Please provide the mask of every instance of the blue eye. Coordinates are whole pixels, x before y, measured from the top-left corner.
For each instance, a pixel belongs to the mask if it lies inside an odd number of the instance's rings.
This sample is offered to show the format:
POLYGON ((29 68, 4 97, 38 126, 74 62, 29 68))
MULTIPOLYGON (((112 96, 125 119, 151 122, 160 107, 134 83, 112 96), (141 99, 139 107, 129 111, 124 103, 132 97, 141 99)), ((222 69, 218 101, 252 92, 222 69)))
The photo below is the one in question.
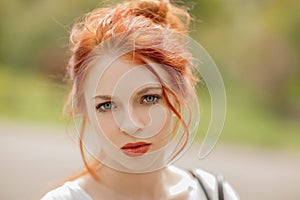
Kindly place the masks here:
POLYGON ((96 106, 96 109, 100 112, 105 112, 109 110, 114 109, 116 106, 111 102, 107 102, 99 104, 96 106))
POLYGON ((158 101, 161 97, 158 95, 147 95, 142 98, 142 103, 150 104, 154 104, 158 102, 158 101))

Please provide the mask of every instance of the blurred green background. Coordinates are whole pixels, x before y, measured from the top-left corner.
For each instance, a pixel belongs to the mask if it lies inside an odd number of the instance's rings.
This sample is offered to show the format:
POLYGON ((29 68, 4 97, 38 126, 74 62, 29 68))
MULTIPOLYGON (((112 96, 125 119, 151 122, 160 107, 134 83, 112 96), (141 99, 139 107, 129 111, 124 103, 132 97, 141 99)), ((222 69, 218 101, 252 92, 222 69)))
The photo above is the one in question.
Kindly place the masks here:
MULTIPOLYGON (((191 36, 199 42, 210 54, 218 66, 223 76, 228 99, 227 118, 220 142, 296 150, 300 151, 300 20, 300 1, 290 0, 188 0, 177 3, 191 8, 190 12, 195 19, 191 26, 191 36)), ((23 122, 44 124, 64 127, 68 120, 67 116, 63 115, 62 108, 70 86, 63 79, 68 56, 68 35, 75 18, 99 5, 99 1, 93 0, 86 1, 74 0, 45 0, 41 1, 29 0, 0 0, 0 120, 5 121, 23 122)))

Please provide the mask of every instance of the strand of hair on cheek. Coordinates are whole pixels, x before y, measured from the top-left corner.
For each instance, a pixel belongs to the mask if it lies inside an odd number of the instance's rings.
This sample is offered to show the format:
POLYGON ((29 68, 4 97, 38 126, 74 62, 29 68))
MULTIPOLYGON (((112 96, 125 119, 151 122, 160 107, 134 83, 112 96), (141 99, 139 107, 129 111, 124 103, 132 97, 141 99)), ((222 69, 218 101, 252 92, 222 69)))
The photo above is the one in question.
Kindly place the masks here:
MULTIPOLYGON (((184 128, 185 129, 184 134, 182 134, 177 145, 176 145, 175 149, 177 148, 185 136, 186 139, 183 144, 177 152, 171 157, 170 161, 171 161, 184 149, 187 144, 187 143, 189 136, 189 132, 187 124, 185 123, 180 114, 172 104, 169 99, 167 93, 166 95, 166 91, 170 94, 176 99, 178 104, 180 105, 179 100, 178 102, 178 97, 172 90, 165 86, 165 85, 162 80, 158 74, 150 65, 146 65, 146 68, 152 72, 155 75, 162 86, 162 88, 163 96, 166 97, 166 102, 169 108, 171 109, 181 122, 184 128)), ((186 100, 185 102, 183 97, 182 99, 187 105, 186 100)), ((145 61, 148 61, 145 59, 144 57, 145 61)))
MULTIPOLYGON (((176 150, 185 136, 185 138, 186 138, 178 151, 174 153, 174 155, 170 158, 169 162, 170 162, 184 149, 187 144, 187 143, 189 136, 189 132, 188 127, 184 120, 183 120, 181 115, 174 107, 171 103, 165 92, 165 90, 169 92, 172 96, 177 97, 177 95, 171 90, 163 85, 163 92, 165 97, 166 95, 166 101, 168 105, 174 113, 178 118, 183 126, 185 130, 183 134, 181 136, 178 143, 177 144, 175 148, 176 150)), ((176 97, 175 99, 177 99, 176 97)))
MULTIPOLYGON (((171 157, 170 161, 171 161, 184 149, 187 144, 187 143, 189 136, 189 132, 188 127, 185 121, 183 120, 181 115, 172 104, 169 99, 167 94, 166 91, 170 94, 176 99, 178 104, 180 105, 179 100, 178 102, 178 97, 172 90, 165 86, 165 85, 162 80, 158 74, 150 65, 146 65, 147 69, 148 69, 155 75, 162 86, 163 97, 164 96, 166 97, 166 101, 168 106, 174 113, 177 116, 184 128, 184 134, 182 134, 177 145, 176 145, 175 149, 178 148, 179 145, 185 136, 186 139, 183 144, 177 152, 171 157)), ((186 101, 185 102, 183 97, 182 99, 184 102, 184 103, 188 105, 186 101)), ((190 119, 192 118, 190 117, 189 122, 190 124, 190 119)), ((190 108, 189 105, 188 107, 190 108)), ((189 115, 191 116, 191 114, 189 115)))
POLYGON ((189 138, 190 137, 190 133, 188 129, 188 125, 183 121, 181 119, 182 125, 183 123, 184 129, 185 129, 184 134, 182 134, 176 147, 175 148, 175 149, 178 148, 178 147, 180 143, 183 139, 184 136, 186 136, 186 141, 185 139, 184 143, 173 157, 171 157, 170 161, 172 161, 186 146, 189 138))

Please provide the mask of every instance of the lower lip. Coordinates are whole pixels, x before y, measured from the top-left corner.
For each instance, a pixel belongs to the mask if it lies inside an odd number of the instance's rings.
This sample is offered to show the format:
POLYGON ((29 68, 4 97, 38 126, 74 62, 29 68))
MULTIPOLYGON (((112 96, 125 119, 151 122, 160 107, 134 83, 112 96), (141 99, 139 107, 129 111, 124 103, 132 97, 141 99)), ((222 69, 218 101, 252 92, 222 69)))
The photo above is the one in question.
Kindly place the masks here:
POLYGON ((150 147, 150 144, 144 144, 146 145, 137 146, 139 147, 123 148, 121 149, 127 156, 134 157, 140 156, 146 153, 146 151, 147 153, 150 147))

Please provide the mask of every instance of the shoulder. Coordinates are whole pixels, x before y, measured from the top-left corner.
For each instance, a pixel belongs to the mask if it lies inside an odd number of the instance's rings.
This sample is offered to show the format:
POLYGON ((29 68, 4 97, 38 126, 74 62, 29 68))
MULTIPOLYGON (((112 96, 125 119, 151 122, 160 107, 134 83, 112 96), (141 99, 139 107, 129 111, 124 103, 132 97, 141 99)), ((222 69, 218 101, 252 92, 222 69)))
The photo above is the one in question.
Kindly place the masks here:
POLYGON ((220 176, 216 176, 212 174, 201 169, 195 169, 190 171, 193 175, 198 181, 200 185, 205 192, 208 199, 223 199, 218 196, 222 195, 224 200, 239 200, 239 196, 238 195, 234 190, 231 185, 220 176))
POLYGON ((92 200, 92 198, 79 186, 78 182, 74 181, 70 181, 63 184, 63 185, 47 193, 41 200, 92 200))
POLYGON ((187 171, 183 169, 178 168, 172 165, 168 167, 169 172, 173 174, 170 179, 173 179, 172 184, 169 188, 169 192, 172 193, 173 198, 172 199, 172 200, 183 199, 191 200, 198 199, 205 199, 205 195, 203 191, 197 181, 190 172, 187 171))

